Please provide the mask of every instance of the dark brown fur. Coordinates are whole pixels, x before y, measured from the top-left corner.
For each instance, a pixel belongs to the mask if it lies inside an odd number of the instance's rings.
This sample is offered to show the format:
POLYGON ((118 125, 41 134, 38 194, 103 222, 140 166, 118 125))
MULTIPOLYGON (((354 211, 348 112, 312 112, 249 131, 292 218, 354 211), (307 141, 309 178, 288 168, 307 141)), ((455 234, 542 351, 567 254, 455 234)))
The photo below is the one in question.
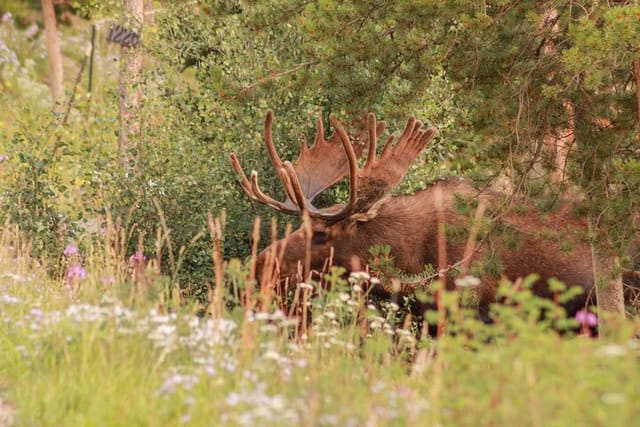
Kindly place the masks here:
MULTIPOLYGON (((533 292, 540 296, 551 297, 547 284, 547 279, 556 278, 570 286, 579 286, 585 289, 583 293, 565 305, 568 315, 572 316, 587 304, 593 292, 594 281, 590 246, 584 239, 586 224, 583 220, 572 215, 570 207, 551 213, 542 213, 531 206, 520 206, 517 212, 500 213, 496 210, 505 200, 504 195, 491 191, 480 192, 463 180, 448 180, 433 185, 412 195, 393 197, 382 203, 373 217, 357 219, 351 218, 331 224, 318 219, 311 219, 313 234, 310 240, 311 268, 320 272, 333 249, 333 265, 339 265, 350 271, 363 269, 369 262, 369 249, 376 244, 389 246, 397 268, 408 274, 418 274, 423 272, 426 264, 438 266, 437 210, 442 209, 447 231, 446 245, 447 265, 453 265, 462 261, 469 228, 474 212, 473 206, 463 214, 458 206, 463 199, 473 203, 483 198, 490 206, 484 221, 493 218, 490 227, 483 228, 468 266, 478 268, 487 262, 499 266, 498 271, 480 272, 479 308, 482 319, 487 319, 489 304, 496 301, 496 285, 502 277, 513 280, 535 273, 540 275, 533 292), (442 190, 442 207, 437 207, 434 195, 437 188, 442 190)), ((306 234, 302 226, 288 237, 269 246, 258 257, 258 275, 262 274, 269 251, 276 249, 283 254, 279 264, 279 275, 292 281, 303 279, 296 276, 305 255, 306 234)))

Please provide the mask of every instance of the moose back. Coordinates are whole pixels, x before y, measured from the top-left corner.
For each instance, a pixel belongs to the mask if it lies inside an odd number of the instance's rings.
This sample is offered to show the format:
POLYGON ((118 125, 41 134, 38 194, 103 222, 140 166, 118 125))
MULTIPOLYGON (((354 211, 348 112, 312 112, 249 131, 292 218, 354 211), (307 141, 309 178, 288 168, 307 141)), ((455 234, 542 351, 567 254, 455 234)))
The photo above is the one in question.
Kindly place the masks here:
POLYGON ((584 308, 593 296, 594 280, 590 245, 586 240, 586 222, 573 214, 570 206, 551 212, 540 212, 532 205, 519 205, 517 211, 503 209, 507 197, 493 190, 478 190, 462 179, 443 180, 411 195, 391 197, 390 193, 402 180, 411 164, 436 134, 434 129, 424 129, 421 122, 411 116, 399 138, 391 134, 378 157, 376 151, 377 142, 386 127, 383 122, 377 123, 374 114, 367 115, 367 130, 354 144, 338 119, 331 119, 335 132, 325 140, 322 119, 318 119, 315 141, 310 148, 303 142, 298 160, 294 164, 281 160, 275 149, 272 138, 273 111, 267 111, 264 127, 265 146, 288 196, 283 203, 268 196, 259 187, 257 174, 254 170, 249 178, 245 175, 235 154, 230 156, 244 190, 250 198, 288 214, 308 217, 300 228, 283 239, 273 243, 259 254, 256 269, 257 278, 262 282, 295 283, 309 280, 312 274, 321 274, 330 265, 342 266, 349 272, 364 270, 369 263, 372 246, 388 246, 396 267, 407 274, 423 273, 427 264, 437 267, 451 289, 455 274, 470 272, 479 277, 479 312, 482 320, 488 320, 489 305, 496 301, 496 287, 501 278, 513 280, 535 273, 539 277, 532 288, 537 296, 552 297, 547 281, 554 277, 569 286, 581 286, 585 291, 564 304, 569 317, 584 308), (316 196, 348 175, 350 185, 348 202, 318 209, 312 203, 316 196), (366 158, 361 168, 357 158, 366 151, 366 158))

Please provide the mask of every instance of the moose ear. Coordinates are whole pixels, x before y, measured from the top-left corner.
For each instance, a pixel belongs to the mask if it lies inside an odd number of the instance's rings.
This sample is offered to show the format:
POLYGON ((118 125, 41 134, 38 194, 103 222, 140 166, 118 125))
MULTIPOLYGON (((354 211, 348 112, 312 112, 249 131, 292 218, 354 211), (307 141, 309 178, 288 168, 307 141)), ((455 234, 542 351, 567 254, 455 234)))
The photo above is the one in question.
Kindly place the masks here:
POLYGON ((352 215, 348 220, 349 222, 354 224, 357 223, 364 223, 370 221, 376 217, 377 211, 374 212, 370 211, 366 211, 368 212, 359 213, 352 215))
POLYGON ((379 211, 382 206, 389 200, 390 196, 386 196, 379 200, 372 205, 367 211, 363 212, 359 212, 354 214, 349 217, 349 220, 356 222, 367 222, 377 217, 379 211))

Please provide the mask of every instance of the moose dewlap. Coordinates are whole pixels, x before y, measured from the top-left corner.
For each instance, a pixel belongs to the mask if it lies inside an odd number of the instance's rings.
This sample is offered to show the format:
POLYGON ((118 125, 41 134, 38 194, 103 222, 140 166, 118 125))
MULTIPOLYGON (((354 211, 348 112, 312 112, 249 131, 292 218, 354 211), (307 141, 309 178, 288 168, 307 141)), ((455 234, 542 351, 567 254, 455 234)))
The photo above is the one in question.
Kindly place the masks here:
POLYGON ((342 266, 349 272, 365 269, 370 262, 370 249, 375 246, 388 246, 397 268, 408 274, 423 273, 427 264, 440 268, 449 288, 457 274, 471 272, 479 276, 478 298, 481 318, 488 319, 488 305, 496 300, 496 287, 501 278, 513 280, 535 273, 539 278, 532 288, 537 296, 552 297, 547 281, 554 277, 569 286, 581 286, 585 291, 564 304, 568 315, 573 316, 590 302, 594 282, 590 247, 585 238, 587 226, 584 220, 574 215, 568 206, 555 212, 539 212, 533 205, 519 206, 517 212, 504 210, 505 195, 492 190, 477 190, 462 178, 443 181, 410 195, 391 197, 390 193, 403 179, 410 165, 433 138, 436 132, 433 128, 425 129, 420 121, 411 116, 399 137, 389 136, 379 156, 375 154, 378 139, 387 126, 382 122, 377 123, 374 114, 368 114, 366 135, 357 137, 354 144, 341 124, 335 117, 331 119, 335 132, 325 140, 322 119, 318 119, 315 141, 310 148, 303 142, 297 162, 282 161, 276 151, 272 139, 273 112, 268 110, 264 125, 265 143, 268 154, 287 194, 287 199, 282 202, 269 197, 259 188, 257 172, 253 171, 247 179, 235 154, 231 154, 232 165, 241 179, 241 185, 249 197, 285 213, 309 218, 297 231, 267 247, 258 256, 256 273, 260 282, 295 283, 309 280, 313 274, 321 274, 331 265, 342 266), (350 187, 348 202, 317 209, 312 203, 316 196, 348 175, 350 187), (366 158, 361 168, 357 160, 366 150, 366 158))

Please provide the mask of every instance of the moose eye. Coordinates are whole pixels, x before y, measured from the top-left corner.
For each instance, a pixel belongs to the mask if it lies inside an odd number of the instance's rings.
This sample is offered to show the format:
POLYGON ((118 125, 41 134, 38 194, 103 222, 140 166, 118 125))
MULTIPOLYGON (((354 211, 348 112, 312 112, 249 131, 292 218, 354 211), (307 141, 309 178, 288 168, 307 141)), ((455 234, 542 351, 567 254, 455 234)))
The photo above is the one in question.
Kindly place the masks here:
POLYGON ((329 239, 329 234, 323 231, 314 231, 313 234, 312 239, 313 243, 319 244, 326 243, 329 239))

